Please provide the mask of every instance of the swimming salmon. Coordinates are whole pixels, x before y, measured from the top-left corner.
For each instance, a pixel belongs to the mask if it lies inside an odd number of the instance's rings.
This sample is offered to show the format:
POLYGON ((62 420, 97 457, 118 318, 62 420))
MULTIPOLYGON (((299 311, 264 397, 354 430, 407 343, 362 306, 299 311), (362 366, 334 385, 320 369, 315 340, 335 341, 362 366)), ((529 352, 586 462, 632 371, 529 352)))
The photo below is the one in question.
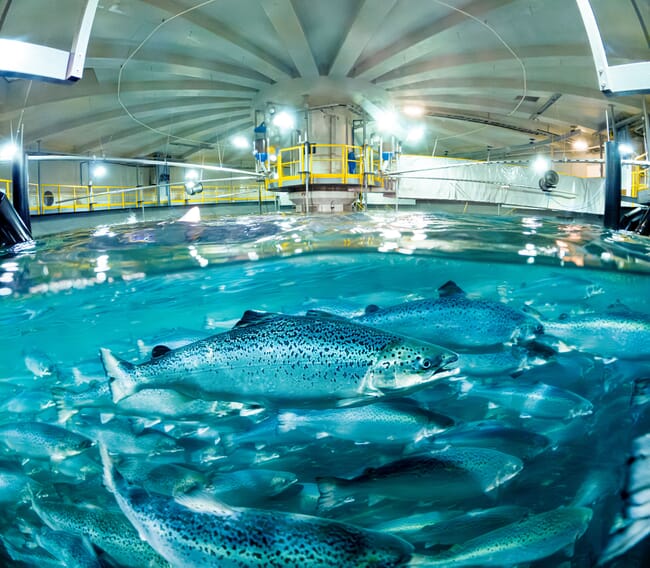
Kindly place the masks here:
POLYGON ((135 365, 117 358, 107 348, 100 351, 115 403, 144 388, 171 388, 188 395, 210 400, 233 400, 272 405, 341 406, 394 393, 413 390, 449 374, 446 369, 458 356, 445 348, 339 319, 269 314, 248 311, 233 329, 169 352, 140 365, 135 365))

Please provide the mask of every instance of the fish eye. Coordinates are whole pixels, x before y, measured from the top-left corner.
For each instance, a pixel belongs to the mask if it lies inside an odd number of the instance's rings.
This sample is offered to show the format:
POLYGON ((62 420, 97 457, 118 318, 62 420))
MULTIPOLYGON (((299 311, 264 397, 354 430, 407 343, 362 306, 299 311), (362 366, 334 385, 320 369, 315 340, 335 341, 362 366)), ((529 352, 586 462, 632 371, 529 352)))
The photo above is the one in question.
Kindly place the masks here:
POLYGON ((424 358, 419 362, 421 368, 426 370, 427 369, 431 368, 433 364, 432 360, 428 358, 424 358))

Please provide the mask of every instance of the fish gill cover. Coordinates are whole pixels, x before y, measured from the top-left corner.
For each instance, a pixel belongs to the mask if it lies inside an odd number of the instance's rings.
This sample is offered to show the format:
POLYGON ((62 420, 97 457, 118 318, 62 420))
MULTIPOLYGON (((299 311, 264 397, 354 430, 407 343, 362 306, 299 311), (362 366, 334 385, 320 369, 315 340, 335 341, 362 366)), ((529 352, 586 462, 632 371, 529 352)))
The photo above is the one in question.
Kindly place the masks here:
POLYGON ((559 220, 373 213, 332 217, 269 216, 111 226, 47 236, 29 248, 5 250, 0 263, 0 322, 3 332, 0 362, 0 494, 4 565, 227 566, 503 566, 527 563, 532 566, 627 566, 649 555, 650 483, 646 465, 650 417, 646 385, 650 378, 649 240, 559 220))

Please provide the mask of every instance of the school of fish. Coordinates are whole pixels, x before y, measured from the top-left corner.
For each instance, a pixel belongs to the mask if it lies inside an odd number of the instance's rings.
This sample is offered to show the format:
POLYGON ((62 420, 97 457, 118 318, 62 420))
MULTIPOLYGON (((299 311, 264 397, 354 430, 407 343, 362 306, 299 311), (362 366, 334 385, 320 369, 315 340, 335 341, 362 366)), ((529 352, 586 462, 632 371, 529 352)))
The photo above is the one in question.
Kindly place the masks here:
POLYGON ((557 277, 518 289, 500 289, 500 300, 467 295, 454 281, 440 285, 438 298, 417 299, 385 307, 371 305, 344 316, 324 304, 291 314, 247 310, 233 327, 215 334, 200 330, 161 330, 158 337, 142 337, 128 354, 97 344, 98 359, 57 366, 41 350, 25 354, 25 376, 1 378, 0 473, 2 565, 50 567, 329 567, 632 566, 635 551, 648 549, 650 521, 650 316, 616 303, 612 308, 565 312, 565 308, 603 290, 588 280, 557 277), (560 303, 551 306, 546 290, 560 303))

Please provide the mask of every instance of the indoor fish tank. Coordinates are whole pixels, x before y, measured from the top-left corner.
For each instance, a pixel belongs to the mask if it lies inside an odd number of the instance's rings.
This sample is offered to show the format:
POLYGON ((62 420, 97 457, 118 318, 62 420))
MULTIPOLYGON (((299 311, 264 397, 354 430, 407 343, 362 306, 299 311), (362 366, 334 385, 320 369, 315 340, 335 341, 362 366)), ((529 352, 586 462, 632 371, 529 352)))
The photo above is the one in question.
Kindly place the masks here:
MULTIPOLYGON (((300 547, 302 565, 328 565, 319 558, 321 544, 337 553, 354 540, 357 549, 330 566, 504 566, 524 563, 533 567, 643 566, 650 553, 650 464, 643 462, 650 449, 650 313, 650 240, 564 219, 523 216, 500 217, 371 211, 334 216, 266 215, 107 225, 44 236, 32 244, 4 251, 0 259, 0 320, 3 332, 0 365, 0 515, 4 565, 80 565, 133 566, 204 565, 200 551, 183 563, 184 528, 142 524, 142 516, 172 510, 229 524, 241 550, 255 546, 255 554, 231 565, 300 565, 294 553, 300 547), (449 354, 439 374, 424 373, 403 388, 377 389, 367 396, 314 400, 301 397, 302 387, 289 386, 290 398, 276 397, 293 364, 306 392, 344 363, 352 370, 376 357, 354 334, 393 333, 402 344, 449 354), (214 396, 208 373, 189 392, 182 384, 236 329, 240 343, 260 343, 243 364, 225 356, 219 367, 232 370, 228 396, 214 396), (279 530, 303 538, 295 523, 313 523, 319 529, 297 545, 250 542, 241 535, 271 511, 279 530), (309 327, 309 361, 294 353, 307 337, 253 333, 260 322, 275 322, 273 314, 309 327), (238 392, 238 372, 245 367, 268 398, 238 392), (361 550, 369 541, 383 543, 395 553, 361 550), (135 377, 131 392, 116 392, 123 375, 135 377), (411 327, 394 324, 406 312, 421 318, 411 327), (345 329, 349 349, 341 348, 334 329, 345 329), (332 531, 347 531, 339 546, 331 542, 332 531), (242 515, 252 515, 253 525, 236 526, 242 515), (127 496, 136 492, 144 513, 127 496), (165 372, 176 372, 175 383, 166 382, 165 372), (276 355, 289 343, 286 360, 276 355), (519 321, 533 322, 523 333, 519 321), (137 384, 147 368, 147 384, 137 384)), ((196 538, 221 559, 220 526, 196 538)))

